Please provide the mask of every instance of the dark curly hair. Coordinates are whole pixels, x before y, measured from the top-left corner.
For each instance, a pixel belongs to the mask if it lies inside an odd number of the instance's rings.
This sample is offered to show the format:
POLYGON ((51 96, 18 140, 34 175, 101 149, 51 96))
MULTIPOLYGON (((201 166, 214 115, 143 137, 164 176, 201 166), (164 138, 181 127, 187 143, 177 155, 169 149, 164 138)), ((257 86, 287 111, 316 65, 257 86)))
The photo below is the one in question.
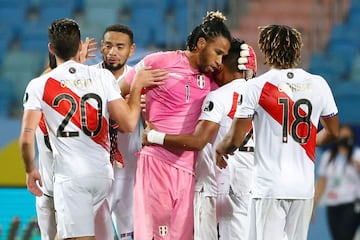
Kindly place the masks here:
POLYGON ((214 12, 215 11, 210 11, 204 19, 202 23, 196 27, 194 29, 189 35, 187 39, 186 46, 187 50, 193 51, 196 49, 196 45, 199 38, 202 37, 206 39, 207 41, 214 40, 217 36, 222 36, 229 40, 230 43, 231 41, 231 34, 224 22, 226 18, 222 13, 218 11, 214 12))
POLYGON ((260 31, 261 29, 260 36, 258 42, 259 48, 265 59, 265 63, 273 67, 280 69, 294 68, 300 61, 300 51, 302 46, 302 42, 301 33, 294 28, 288 26, 282 25, 270 25, 266 26, 259 27, 260 31))

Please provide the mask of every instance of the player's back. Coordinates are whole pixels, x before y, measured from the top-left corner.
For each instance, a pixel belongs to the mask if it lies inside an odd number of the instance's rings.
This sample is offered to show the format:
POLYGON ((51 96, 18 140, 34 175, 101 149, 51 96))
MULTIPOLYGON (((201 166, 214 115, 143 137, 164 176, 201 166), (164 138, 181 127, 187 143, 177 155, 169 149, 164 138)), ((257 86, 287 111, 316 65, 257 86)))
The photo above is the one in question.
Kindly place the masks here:
POLYGON ((237 117, 248 117, 250 113, 255 113, 253 122, 256 133, 256 143, 255 160, 257 164, 254 197, 302 198, 312 198, 314 190, 313 186, 316 134, 320 116, 331 116, 338 112, 329 86, 322 77, 310 74, 301 69, 273 69, 249 82, 246 90, 251 93, 244 96, 242 107, 237 117), (248 110, 255 106, 252 112, 248 110), (302 186, 295 189, 294 186, 302 186))
POLYGON ((67 177, 76 176, 95 175, 99 177, 104 176, 104 177, 113 176, 109 159, 108 115, 107 103, 112 100, 120 98, 119 91, 115 91, 113 85, 115 81, 114 77, 108 70, 91 67, 77 63, 73 61, 67 61, 49 73, 40 77, 39 80, 35 80, 33 85, 38 85, 36 92, 41 95, 41 107, 44 113, 49 131, 50 140, 55 160, 54 170, 56 175, 67 177))

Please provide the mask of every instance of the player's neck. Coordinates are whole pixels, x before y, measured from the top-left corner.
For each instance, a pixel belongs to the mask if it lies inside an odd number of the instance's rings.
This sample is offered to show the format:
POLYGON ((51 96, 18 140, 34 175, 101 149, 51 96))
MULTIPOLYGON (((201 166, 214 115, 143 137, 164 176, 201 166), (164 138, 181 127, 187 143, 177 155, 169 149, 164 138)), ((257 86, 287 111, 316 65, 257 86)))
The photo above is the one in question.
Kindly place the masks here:
POLYGON ((185 55, 188 59, 190 66, 195 69, 198 69, 199 65, 198 64, 198 56, 197 52, 193 51, 185 50, 185 55))
POLYGON ((122 68, 117 70, 111 71, 116 79, 117 79, 124 73, 125 69, 125 64, 122 68))

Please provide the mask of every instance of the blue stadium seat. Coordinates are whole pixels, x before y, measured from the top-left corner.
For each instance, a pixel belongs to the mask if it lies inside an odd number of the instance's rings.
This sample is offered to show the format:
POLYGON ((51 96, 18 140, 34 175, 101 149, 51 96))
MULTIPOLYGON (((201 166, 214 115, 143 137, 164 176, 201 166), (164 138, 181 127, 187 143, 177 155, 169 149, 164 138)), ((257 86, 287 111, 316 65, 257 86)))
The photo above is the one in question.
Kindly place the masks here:
POLYGON ((359 48, 357 46, 353 41, 343 40, 337 40, 331 39, 328 46, 328 51, 332 56, 336 58, 337 62, 338 62, 337 65, 344 64, 345 70, 345 74, 350 74, 351 68, 352 70, 353 63, 359 48))
POLYGON ((345 122, 349 123, 353 122, 357 122, 359 118, 359 114, 358 111, 354 110, 354 106, 359 106, 360 102, 360 82, 353 82, 347 81, 349 82, 343 82, 336 84, 336 85, 333 89, 334 98, 336 99, 337 104, 339 111, 340 122, 345 122))
POLYGON ((84 6, 87 8, 91 8, 104 7, 104 6, 115 9, 131 8, 131 3, 137 1, 127 0, 120 0, 122 1, 116 0, 101 0, 103 1, 95 0, 83 0, 84 2, 84 6))
POLYGON ((119 15, 119 8, 114 8, 110 6, 104 6, 106 5, 97 7, 86 6, 85 9, 85 22, 94 25, 98 25, 102 27, 104 29, 109 25, 113 24, 118 23, 119 15))
POLYGON ((48 49, 48 25, 41 21, 35 21, 31 22, 25 23, 23 29, 21 33, 21 46, 23 50, 28 51, 38 51, 43 53, 47 51, 48 49))
POLYGON ((352 69, 350 75, 350 80, 358 82, 360 82, 360 55, 359 52, 355 58, 352 69))
POLYGON ((136 8, 132 10, 132 16, 130 21, 129 26, 133 29, 136 41, 136 45, 137 44, 142 47, 153 46, 157 44, 157 40, 164 35, 164 32, 159 30, 159 28, 165 28, 164 21, 164 11, 156 6, 154 7, 146 6, 142 6, 136 8), (157 34, 161 34, 158 39, 157 34))
POLYGON ((309 69, 308 69, 310 73, 317 74, 323 76, 329 83, 338 81, 342 78, 347 74, 346 70, 346 66, 344 62, 338 61, 340 60, 336 57, 328 53, 313 53, 310 59, 309 69))
POLYGON ((26 14, 26 7, 24 7, 20 5, 16 5, 10 4, 11 5, 7 5, 1 6, 0 11, 0 23, 5 24, 7 24, 12 33, 16 35, 20 30, 22 24, 24 23, 26 14))
POLYGON ((11 106, 11 104, 14 99, 14 91, 15 87, 13 83, 11 81, 4 79, 0 79, 0 117, 8 117, 10 112, 11 106))
POLYGON ((337 24, 332 27, 331 33, 329 39, 330 43, 332 41, 343 41, 352 42, 356 44, 359 49, 360 47, 360 28, 359 30, 358 25, 359 24, 353 25, 349 23, 344 23, 340 24, 337 24))
POLYGON ((72 2, 65 2, 59 1, 62 3, 56 4, 46 4, 40 7, 40 17, 39 19, 43 24, 50 25, 54 20, 62 18, 73 18, 73 14, 74 8, 72 2))

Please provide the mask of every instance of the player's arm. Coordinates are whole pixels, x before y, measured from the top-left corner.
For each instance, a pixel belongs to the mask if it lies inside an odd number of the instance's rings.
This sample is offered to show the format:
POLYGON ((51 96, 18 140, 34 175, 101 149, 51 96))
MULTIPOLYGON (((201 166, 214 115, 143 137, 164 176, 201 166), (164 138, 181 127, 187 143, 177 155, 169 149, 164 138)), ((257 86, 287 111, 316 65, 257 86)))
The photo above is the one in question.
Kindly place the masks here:
POLYGON ((151 143, 157 143, 165 146, 170 147, 186 150, 193 150, 198 151, 202 150, 207 143, 215 136, 218 130, 219 126, 217 123, 205 120, 200 120, 197 125, 195 130, 193 134, 178 134, 180 135, 165 134, 158 132, 154 130, 150 130, 147 134, 146 130, 144 133, 144 143, 146 144, 151 143), (161 139, 155 139, 159 137, 161 139))
POLYGON ((316 146, 324 146, 334 141, 338 138, 339 134, 339 128, 340 130, 338 115, 334 115, 336 116, 325 118, 321 118, 320 121, 323 127, 317 134, 316 137, 316 146))
POLYGON ((319 176, 315 184, 314 204, 312 215, 312 221, 314 221, 315 220, 316 212, 317 207, 324 192, 326 187, 327 181, 325 177, 323 176, 319 176))
POLYGON ((167 71, 159 69, 153 70, 149 67, 145 67, 137 72, 133 81, 130 87, 130 94, 127 102, 123 99, 119 99, 112 101, 108 103, 109 114, 111 119, 117 122, 119 126, 119 131, 124 132, 130 132, 134 130, 138 121, 140 115, 141 107, 141 97, 142 89, 145 87, 162 85, 167 77, 167 71))
POLYGON ((228 154, 233 154, 233 153, 236 149, 240 147, 252 122, 252 118, 235 118, 232 123, 231 127, 227 134, 225 135, 224 139, 220 142, 216 148, 216 156, 217 164, 220 168, 224 168, 228 165, 227 164, 225 160, 226 159, 228 154))
POLYGON ((124 80, 126 79, 122 79, 119 83, 120 91, 121 91, 121 95, 125 98, 130 92, 130 85, 124 80))
POLYGON ((20 131, 19 143, 21 154, 25 167, 26 174, 27 180, 27 186, 30 192, 37 196, 41 196, 43 191, 37 186, 36 182, 39 181, 39 184, 42 185, 40 175, 36 167, 34 162, 35 156, 35 132, 41 118, 41 112, 34 110, 25 110, 23 115, 21 133, 20 131))

